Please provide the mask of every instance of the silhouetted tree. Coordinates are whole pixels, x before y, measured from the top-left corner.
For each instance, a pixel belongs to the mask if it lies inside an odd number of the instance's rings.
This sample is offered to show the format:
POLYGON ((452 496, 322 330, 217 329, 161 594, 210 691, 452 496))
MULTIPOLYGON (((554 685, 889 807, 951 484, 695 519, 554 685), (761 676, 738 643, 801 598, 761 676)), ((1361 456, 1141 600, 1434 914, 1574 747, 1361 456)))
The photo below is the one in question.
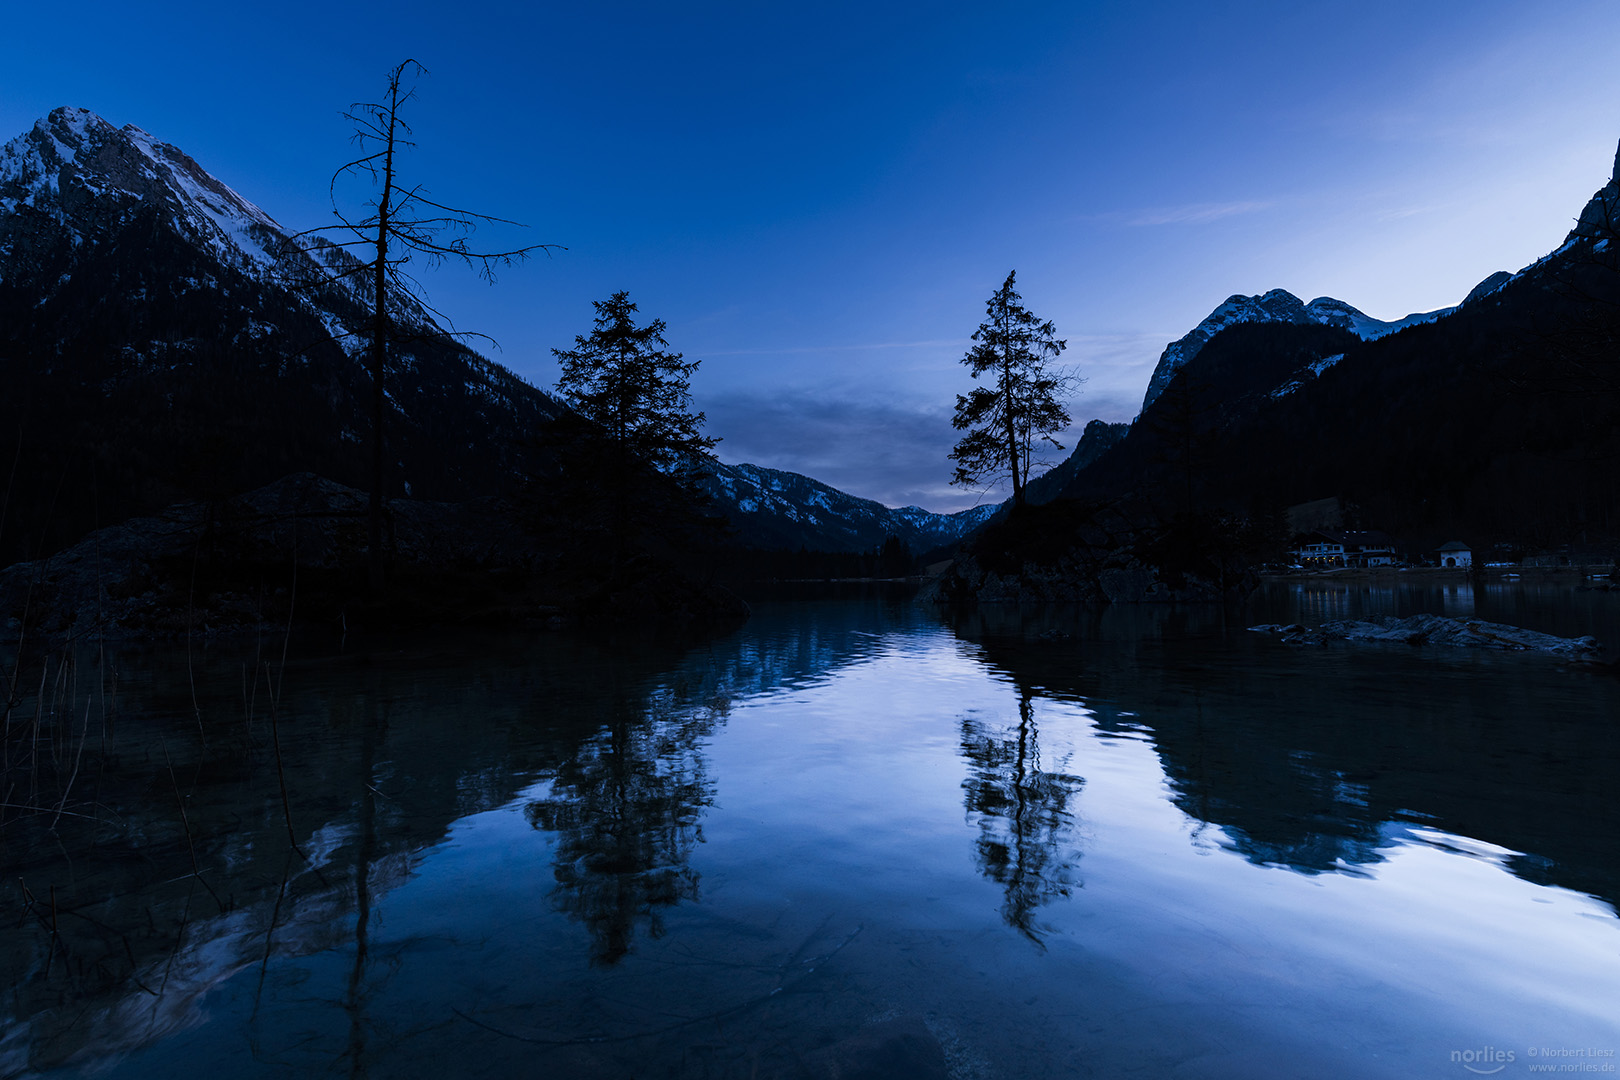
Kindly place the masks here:
POLYGON ((878 553, 878 576, 889 578, 905 576, 912 571, 913 555, 908 545, 898 536, 890 535, 885 540, 878 553))
POLYGON ((666 324, 658 318, 639 328, 634 321, 637 305, 621 290, 606 300, 592 302, 596 312, 595 327, 588 336, 576 336, 573 350, 552 349, 562 366, 556 390, 589 426, 585 434, 592 461, 575 460, 575 469, 589 468, 604 499, 615 552, 621 551, 644 521, 669 514, 672 509, 660 495, 670 494, 690 507, 701 497, 691 481, 720 439, 700 434, 705 414, 691 411, 689 381, 701 362, 684 360, 682 354, 669 351, 663 334, 666 324))
POLYGON ((972 335, 976 344, 962 359, 975 379, 992 372, 993 383, 957 397, 953 427, 967 432, 948 457, 957 463, 952 483, 971 487, 1006 476, 1012 484, 1015 506, 1024 506, 1024 490, 1037 442, 1047 442, 1060 451, 1063 447, 1051 435, 1067 426, 1071 419, 1061 400, 1073 387, 1073 377, 1047 366, 1066 348, 1066 342, 1055 337, 1054 323, 1041 321, 1021 305, 1021 296, 1014 290, 1015 272, 1011 272, 1002 286, 987 302, 987 318, 972 335))
POLYGON ((432 316, 448 325, 451 321, 425 301, 420 285, 404 269, 417 256, 433 267, 448 260, 460 261, 492 283, 495 269, 559 245, 539 244, 494 251, 475 250, 467 239, 480 223, 515 223, 436 202, 419 186, 401 177, 400 154, 413 146, 411 129, 400 112, 416 95, 409 82, 428 73, 417 61, 407 59, 391 69, 382 101, 353 103, 343 116, 354 125, 354 140, 362 154, 334 171, 330 187, 337 223, 292 236, 292 249, 314 257, 299 261, 302 268, 319 267, 327 285, 346 282, 369 306, 367 354, 372 387, 371 485, 368 512, 368 576, 374 591, 382 581, 382 520, 385 443, 386 382, 389 340, 424 335, 464 337, 469 335, 439 329, 432 316), (341 178, 363 174, 377 190, 362 215, 350 216, 337 207, 337 186, 341 178), (346 250, 350 258, 333 258, 332 247, 346 250))

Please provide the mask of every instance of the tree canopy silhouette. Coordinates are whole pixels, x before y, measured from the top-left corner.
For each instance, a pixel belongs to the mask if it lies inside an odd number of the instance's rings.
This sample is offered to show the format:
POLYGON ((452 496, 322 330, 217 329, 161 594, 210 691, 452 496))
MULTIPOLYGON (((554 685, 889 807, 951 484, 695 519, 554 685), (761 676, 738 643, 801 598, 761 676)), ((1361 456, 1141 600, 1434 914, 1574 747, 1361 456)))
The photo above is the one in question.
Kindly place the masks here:
POLYGON ((1052 321, 1043 322, 1021 305, 1021 297, 1015 290, 1015 272, 1010 272, 1005 282, 987 302, 987 318, 972 335, 976 345, 961 359, 976 380, 990 372, 993 382, 957 397, 953 426, 966 433, 948 457, 957 464, 951 483, 971 487, 1005 477, 1011 480, 1015 506, 1024 506, 1025 490, 1037 443, 1045 442, 1062 451, 1063 445, 1051 436, 1068 425, 1070 416, 1061 400, 1073 389, 1074 378, 1049 366, 1066 349, 1066 341, 1056 338, 1052 321))
POLYGON ((691 410, 690 378, 700 364, 668 350, 661 318, 638 327, 634 318, 638 307, 623 290, 602 301, 594 301, 595 325, 590 334, 576 336, 574 349, 552 349, 562 367, 556 390, 588 426, 583 439, 589 458, 576 461, 576 472, 585 471, 599 503, 603 494, 615 551, 621 549, 645 518, 669 518, 668 495, 692 505, 699 498, 691 481, 703 461, 710 458, 719 439, 701 434, 705 414, 691 410))

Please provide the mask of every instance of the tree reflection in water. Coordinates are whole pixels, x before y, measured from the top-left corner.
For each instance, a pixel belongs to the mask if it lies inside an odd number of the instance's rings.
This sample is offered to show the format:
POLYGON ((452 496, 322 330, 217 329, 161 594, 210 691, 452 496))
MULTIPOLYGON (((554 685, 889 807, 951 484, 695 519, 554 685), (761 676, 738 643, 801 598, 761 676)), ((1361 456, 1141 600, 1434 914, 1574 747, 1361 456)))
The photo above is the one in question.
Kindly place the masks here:
POLYGON ((1084 783, 1081 778, 1043 770, 1032 690, 1018 684, 1018 723, 1013 730, 1000 729, 969 714, 962 719, 961 748, 971 772, 963 784, 967 812, 979 828, 974 855, 982 873, 1002 887, 1004 895, 1001 913, 1006 923, 1039 945, 1043 934, 1035 916, 1042 905, 1067 896, 1077 884, 1073 874, 1078 855, 1064 849, 1075 826, 1069 803, 1084 783))
POLYGON ((553 899, 558 909, 581 921, 590 933, 592 963, 611 966, 631 950, 637 922, 646 919, 648 932, 655 938, 662 934, 661 909, 698 898, 699 874, 688 865, 692 849, 702 840, 701 815, 712 802, 714 784, 707 775, 701 746, 723 714, 723 704, 693 711, 681 708, 673 691, 661 687, 642 700, 620 695, 612 702, 610 720, 552 773, 548 797, 529 803, 525 813, 531 825, 556 834, 553 899))
POLYGON ((387 718, 385 708, 376 723, 365 725, 362 729, 359 771, 360 789, 357 793, 359 834, 355 858, 355 953, 343 1005, 350 1018, 348 1056, 351 1077, 357 1079, 367 1076, 367 998, 366 973, 370 942, 372 895, 372 866, 378 847, 375 776, 377 744, 386 737, 387 718))

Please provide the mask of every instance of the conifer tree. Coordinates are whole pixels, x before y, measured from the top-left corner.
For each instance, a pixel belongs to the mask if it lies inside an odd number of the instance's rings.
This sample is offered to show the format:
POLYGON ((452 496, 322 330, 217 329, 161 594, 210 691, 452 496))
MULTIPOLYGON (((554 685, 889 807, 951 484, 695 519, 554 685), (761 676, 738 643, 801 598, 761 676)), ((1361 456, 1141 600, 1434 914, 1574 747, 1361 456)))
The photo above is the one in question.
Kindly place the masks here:
POLYGON ((957 464, 951 483, 970 487, 1004 478, 1011 480, 1015 507, 1022 507, 1036 444, 1045 442, 1062 451, 1063 445, 1051 436, 1068 425, 1071 419, 1061 399, 1072 389, 1074 378, 1049 366, 1066 349, 1066 341, 1056 338, 1052 321, 1043 322, 1021 305, 1021 297, 1015 290, 1015 271, 987 302, 987 316, 972 336, 976 344, 962 359, 976 380, 989 372, 991 382, 957 398, 953 426, 966 433, 948 457, 957 464))
POLYGON ((634 538, 643 517, 657 516, 662 495, 672 491, 690 504, 698 498, 690 481, 720 439, 701 435, 705 414, 691 411, 689 380, 700 364, 667 349, 664 320, 656 319, 639 328, 635 323, 636 304, 621 290, 604 301, 594 301, 595 325, 589 336, 576 336, 573 350, 552 349, 562 367, 556 391, 588 425, 587 439, 592 457, 593 482, 604 499, 616 551, 634 538))

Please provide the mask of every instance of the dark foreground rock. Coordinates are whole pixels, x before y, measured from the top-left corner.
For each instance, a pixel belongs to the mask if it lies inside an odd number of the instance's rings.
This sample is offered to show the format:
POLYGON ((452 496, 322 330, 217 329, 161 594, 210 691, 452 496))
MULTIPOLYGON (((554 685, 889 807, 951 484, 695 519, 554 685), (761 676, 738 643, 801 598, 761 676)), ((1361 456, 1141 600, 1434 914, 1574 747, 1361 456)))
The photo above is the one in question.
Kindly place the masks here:
POLYGON ((1108 553, 1102 557, 1090 557, 1088 553, 1079 550, 1065 553, 1052 563, 1023 561, 1011 566, 990 564, 973 553, 960 554, 945 572, 925 585, 920 600, 947 605, 968 602, 1005 603, 1164 603, 1205 602, 1239 599, 1253 588, 1256 579, 1247 574, 1224 583, 1187 573, 1173 575, 1124 553, 1108 553))
POLYGON ((1415 615, 1403 619, 1387 616, 1355 621, 1347 620, 1330 621, 1311 629, 1298 625, 1267 624, 1251 627, 1251 631, 1280 634, 1284 643, 1294 645, 1321 645, 1335 641, 1374 642, 1480 648, 1541 652, 1571 659, 1596 660, 1603 652, 1600 644, 1594 637, 1565 638, 1511 626, 1474 619, 1458 619, 1435 615, 1415 615))
POLYGON ((949 606, 972 602, 1185 603, 1243 599, 1258 583, 1255 558, 1246 550, 1248 523, 1214 514, 1180 516, 1170 522, 1144 526, 1129 522, 1113 508, 1066 499, 1047 504, 1026 507, 987 527, 919 596, 922 601, 949 606))
POLYGON ((1019 562, 1013 566, 999 565, 970 551, 959 555, 942 574, 926 583, 919 595, 920 601, 945 605, 973 602, 1073 602, 1096 603, 1107 601, 1091 569, 1071 557, 1049 564, 1019 562))
POLYGON ((367 495, 311 474, 297 474, 237 498, 177 505, 162 513, 99 530, 65 552, 0 571, 0 641, 170 637, 284 629, 293 621, 338 629, 440 623, 548 626, 622 623, 660 624, 747 618, 747 605, 724 588, 696 582, 663 565, 642 558, 608 581, 573 573, 566 561, 534 539, 519 507, 493 497, 458 504, 396 499, 387 505, 385 587, 375 594, 366 586, 367 495))

